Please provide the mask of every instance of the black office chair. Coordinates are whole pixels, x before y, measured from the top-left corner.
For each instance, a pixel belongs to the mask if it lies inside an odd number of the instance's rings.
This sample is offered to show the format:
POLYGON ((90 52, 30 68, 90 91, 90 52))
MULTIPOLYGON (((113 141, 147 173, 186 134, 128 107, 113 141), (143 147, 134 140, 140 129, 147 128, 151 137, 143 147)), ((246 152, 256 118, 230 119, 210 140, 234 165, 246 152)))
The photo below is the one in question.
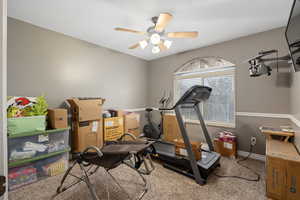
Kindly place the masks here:
POLYGON ((57 190, 56 196, 61 193, 65 191, 75 185, 81 182, 85 182, 92 196, 93 200, 100 200, 96 193, 95 189, 91 183, 89 177, 96 172, 100 167, 104 168, 107 173, 118 186, 130 197, 123 187, 117 181, 109 171, 123 164, 134 170, 139 175, 143 182, 143 190, 139 196, 135 199, 142 199, 146 193, 148 189, 147 181, 142 175, 148 175, 154 170, 154 166, 151 159, 149 152, 153 149, 152 144, 155 142, 149 141, 140 141, 136 139, 136 137, 131 134, 125 133, 119 140, 106 143, 101 150, 97 147, 93 146, 86 148, 83 152, 79 153, 74 156, 74 161, 65 173, 57 190), (78 164, 83 174, 81 177, 79 177, 71 173, 72 169, 78 164), (67 186, 63 186, 68 176, 74 176, 77 180, 67 186), (124 141, 125 136, 129 136, 134 140, 130 141, 124 141), (144 164, 145 169, 141 169, 141 164, 144 164))

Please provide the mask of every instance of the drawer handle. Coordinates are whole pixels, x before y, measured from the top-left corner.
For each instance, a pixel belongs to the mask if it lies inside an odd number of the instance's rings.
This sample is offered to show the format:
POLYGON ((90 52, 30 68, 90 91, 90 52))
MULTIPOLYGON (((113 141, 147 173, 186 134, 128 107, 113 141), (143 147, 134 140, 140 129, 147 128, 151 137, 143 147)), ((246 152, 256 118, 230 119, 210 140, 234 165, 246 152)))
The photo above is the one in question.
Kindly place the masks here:
POLYGON ((291 178, 291 183, 290 192, 292 193, 296 193, 296 178, 297 177, 293 176, 291 178))

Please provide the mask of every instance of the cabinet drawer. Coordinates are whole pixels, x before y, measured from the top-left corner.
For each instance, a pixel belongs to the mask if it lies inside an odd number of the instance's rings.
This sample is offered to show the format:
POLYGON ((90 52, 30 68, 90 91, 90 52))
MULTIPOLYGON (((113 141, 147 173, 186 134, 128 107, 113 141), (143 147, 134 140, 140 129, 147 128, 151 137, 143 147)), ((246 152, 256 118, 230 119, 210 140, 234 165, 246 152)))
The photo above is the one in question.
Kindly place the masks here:
POLYGON ((299 200, 300 198, 300 162, 298 162, 288 161, 287 164, 287 192, 286 190, 288 200, 299 200))
POLYGON ((285 199, 286 176, 286 166, 287 164, 285 160, 279 158, 275 158, 267 156, 267 161, 266 172, 267 177, 266 184, 267 184, 266 188, 268 197, 280 200, 285 199))

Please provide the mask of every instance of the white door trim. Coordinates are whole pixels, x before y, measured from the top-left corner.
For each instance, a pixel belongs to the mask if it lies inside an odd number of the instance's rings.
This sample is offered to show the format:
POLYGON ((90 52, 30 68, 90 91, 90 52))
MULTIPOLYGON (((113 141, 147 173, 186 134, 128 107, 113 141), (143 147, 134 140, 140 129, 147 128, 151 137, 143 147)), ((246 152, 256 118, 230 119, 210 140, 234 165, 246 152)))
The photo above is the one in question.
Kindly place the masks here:
MULTIPOLYGON (((6 176, 7 177, 8 166, 7 165, 7 127, 6 112, 7 90, 7 0, 1 0, 0 3, 1 14, 0 19, 0 74, 0 127, 0 161, 1 165, 0 168, 0 172, 1 174, 6 176)), ((0 199, 7 200, 8 198, 8 191, 6 191, 5 195, 2 197, 0 199)), ((5 185, 8 186, 8 184, 5 185)))

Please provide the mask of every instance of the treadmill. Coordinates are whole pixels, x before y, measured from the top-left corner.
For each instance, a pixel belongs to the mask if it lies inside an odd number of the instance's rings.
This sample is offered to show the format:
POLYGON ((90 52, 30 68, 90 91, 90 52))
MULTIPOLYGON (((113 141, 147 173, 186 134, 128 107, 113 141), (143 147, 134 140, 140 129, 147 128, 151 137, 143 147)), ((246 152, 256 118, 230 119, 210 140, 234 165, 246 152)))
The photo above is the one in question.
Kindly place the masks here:
POLYGON ((161 108, 158 110, 175 110, 176 116, 181 133, 186 147, 188 157, 178 156, 175 153, 175 145, 171 143, 160 140, 155 142, 154 147, 159 159, 163 162, 163 166, 167 168, 187 176, 195 179, 196 183, 203 185, 205 184, 209 175, 215 168, 220 166, 220 154, 215 152, 211 139, 208 132, 199 107, 199 103, 208 99, 210 96, 212 89, 209 87, 196 85, 192 87, 187 91, 183 95, 172 108, 161 108), (201 160, 196 161, 195 156, 193 152, 189 137, 187 133, 181 113, 185 109, 193 109, 196 113, 198 117, 206 141, 208 145, 208 150, 202 150, 201 160))

